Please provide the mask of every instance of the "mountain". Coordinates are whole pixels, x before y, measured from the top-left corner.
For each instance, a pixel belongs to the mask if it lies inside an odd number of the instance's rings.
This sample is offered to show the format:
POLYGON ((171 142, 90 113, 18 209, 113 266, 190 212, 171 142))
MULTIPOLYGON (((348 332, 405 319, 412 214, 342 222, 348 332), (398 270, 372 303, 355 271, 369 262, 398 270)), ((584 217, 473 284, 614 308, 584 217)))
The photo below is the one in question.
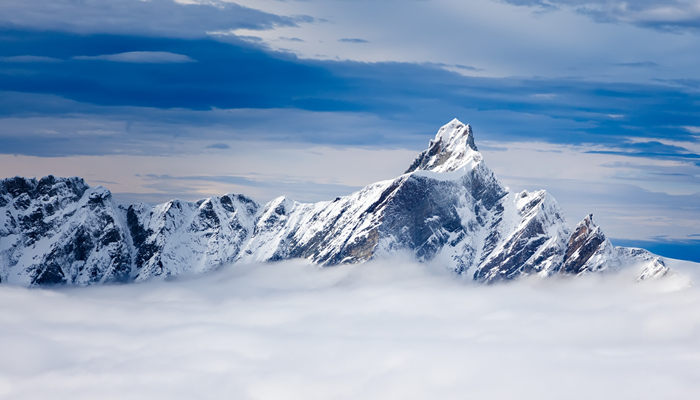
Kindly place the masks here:
POLYGON ((484 284, 530 275, 548 276, 556 274, 578 275, 634 267, 639 280, 663 276, 668 270, 661 258, 641 249, 614 247, 589 215, 570 231, 555 200, 545 191, 510 193, 485 164, 477 148, 471 127, 455 119, 443 126, 401 177, 372 184, 357 192, 325 202, 299 203, 281 196, 261 206, 246 196, 232 194, 191 202, 175 200, 154 206, 142 204, 118 204, 104 187, 89 187, 82 179, 45 177, 38 180, 18 177, 0 180, 0 281, 24 286, 58 284, 90 285, 100 283, 139 281, 208 271, 227 263, 269 262, 300 257, 324 266, 361 262, 396 251, 411 252, 419 261, 435 261, 484 284))

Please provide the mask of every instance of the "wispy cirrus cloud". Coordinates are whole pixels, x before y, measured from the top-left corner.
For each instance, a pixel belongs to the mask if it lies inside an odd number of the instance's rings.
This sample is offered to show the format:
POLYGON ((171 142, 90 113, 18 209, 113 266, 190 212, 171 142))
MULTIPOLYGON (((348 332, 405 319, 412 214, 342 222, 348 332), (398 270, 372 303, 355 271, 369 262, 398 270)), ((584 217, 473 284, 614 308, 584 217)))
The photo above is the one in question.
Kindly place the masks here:
POLYGON ((215 149, 222 150, 229 149, 230 147, 228 144, 224 143, 213 143, 211 144, 206 146, 207 149, 215 149))
POLYGON ((652 68, 659 67, 659 64, 655 62, 649 61, 636 61, 634 62, 623 62, 617 63, 614 65, 618 66, 634 68, 652 68))
POLYGON ((358 38, 342 38, 337 40, 340 42, 345 43, 353 43, 360 44, 369 43, 369 41, 364 39, 358 38))
POLYGON ((700 3, 694 0, 638 0, 634 1, 614 0, 502 0, 508 3, 516 5, 538 7, 544 10, 551 10, 559 8, 570 8, 581 14, 589 16, 600 22, 629 23, 642 27, 670 31, 677 31, 696 30, 700 29, 700 3))
POLYGON ((589 150, 590 153, 610 154, 614 154, 638 157, 644 157, 662 159, 670 159, 691 161, 700 164, 700 155, 693 152, 679 143, 675 144, 665 143, 655 140, 643 139, 638 140, 623 142, 613 145, 609 149, 603 150, 589 150))
POLYGON ((37 0, 3 0, 0 4, 0 26, 11 27, 24 27, 42 30, 57 30, 84 33, 109 33, 146 34, 175 37, 204 37, 207 32, 242 28, 254 30, 268 29, 278 26, 294 26, 299 23, 313 21, 310 16, 283 16, 265 12, 226 1, 216 1, 134 0, 89 1, 75 0, 55 0, 48 2, 37 0))
POLYGON ((162 51, 133 51, 121 53, 99 55, 91 56, 74 56, 73 59, 80 60, 94 60, 120 62, 133 63, 180 63, 195 62, 197 61, 186 55, 162 51))
POLYGON ((14 56, 8 56, 0 57, 0 62, 11 63, 50 63, 63 61, 61 59, 53 57, 32 55, 16 55, 14 56))

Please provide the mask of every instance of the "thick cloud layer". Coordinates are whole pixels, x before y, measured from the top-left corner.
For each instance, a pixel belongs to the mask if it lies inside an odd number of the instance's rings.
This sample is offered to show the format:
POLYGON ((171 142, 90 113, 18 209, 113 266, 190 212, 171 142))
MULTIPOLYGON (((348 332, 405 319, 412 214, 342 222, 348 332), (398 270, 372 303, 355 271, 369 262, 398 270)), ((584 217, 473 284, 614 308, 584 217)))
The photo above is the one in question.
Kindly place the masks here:
MULTIPOLYGON (((81 289, 32 290, 0 286, 0 340, 3 344, 3 356, 0 360, 0 397, 18 399, 58 397, 76 399, 113 398, 238 398, 422 398, 655 399, 659 398, 694 399, 700 394, 700 292, 684 274, 659 281, 636 284, 627 275, 573 279, 535 280, 485 287, 448 275, 439 268, 415 264, 402 260, 390 260, 361 265, 323 269, 297 262, 229 268, 207 276, 177 281, 81 289)), ((698 278, 690 263, 673 265, 698 278)))

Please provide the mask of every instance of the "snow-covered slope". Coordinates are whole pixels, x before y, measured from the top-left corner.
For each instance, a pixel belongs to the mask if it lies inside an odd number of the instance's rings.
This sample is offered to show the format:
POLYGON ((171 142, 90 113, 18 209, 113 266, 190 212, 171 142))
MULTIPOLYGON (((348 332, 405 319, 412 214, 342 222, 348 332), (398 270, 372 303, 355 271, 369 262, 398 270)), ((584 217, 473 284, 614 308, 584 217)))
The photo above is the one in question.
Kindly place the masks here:
POLYGON ((206 199, 193 203, 175 200, 152 207, 141 205, 130 205, 126 210, 126 219, 134 251, 134 262, 133 275, 136 280, 144 280, 159 276, 171 276, 186 273, 197 273, 207 271, 218 265, 234 261, 243 245, 252 235, 258 205, 252 200, 240 195, 226 195, 206 199))
POLYGON ((140 280, 206 271, 224 263, 274 261, 300 257, 322 265, 362 262, 398 250, 412 253, 419 261, 437 261, 459 273, 487 283, 526 275, 579 274, 636 267, 638 279, 663 276, 668 270, 662 259, 644 250, 613 247, 589 214, 571 233, 554 199, 544 191, 509 193, 485 164, 475 144, 472 128, 455 119, 443 126, 403 175, 391 180, 374 183, 357 192, 325 202, 301 203, 282 197, 261 206, 241 195, 225 195, 192 203, 174 200, 154 207, 141 204, 116 206, 106 188, 90 188, 79 178, 6 179, 0 182, 0 280, 25 285, 66 283, 83 285, 104 282, 140 280))
POLYGON ((84 285, 97 283, 129 280, 131 269, 130 248, 122 217, 109 192, 101 187, 89 188, 81 178, 60 179, 49 176, 40 180, 19 178, 6 179, 0 182, 0 279, 5 282, 23 285, 69 283, 84 285))
POLYGON ((101 187, 89 188, 81 178, 56 178, 50 176, 37 180, 17 177, 0 181, 0 281, 21 285, 70 284, 84 285, 108 282, 123 282, 207 271, 215 266, 234 261, 243 243, 250 238, 258 208, 257 204, 244 196, 232 195, 211 198, 193 203, 174 200, 154 207, 141 204, 123 206, 115 204, 109 191, 101 187))

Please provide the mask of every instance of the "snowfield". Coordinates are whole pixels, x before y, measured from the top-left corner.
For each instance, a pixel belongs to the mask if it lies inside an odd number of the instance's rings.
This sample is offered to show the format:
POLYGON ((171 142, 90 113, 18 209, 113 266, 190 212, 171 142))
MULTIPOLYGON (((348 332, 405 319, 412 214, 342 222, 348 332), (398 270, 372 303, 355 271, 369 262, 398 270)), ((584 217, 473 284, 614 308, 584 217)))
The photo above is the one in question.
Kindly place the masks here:
POLYGON ((594 399, 696 399, 700 397, 700 302, 698 264, 668 260, 673 274, 657 280, 637 282, 631 272, 543 279, 534 277, 493 285, 483 285, 447 272, 443 266, 415 263, 401 257, 322 269, 302 261, 230 266, 202 276, 115 286, 44 289, 0 286, 0 344, 0 399, 182 399, 205 398, 256 399, 594 399))

